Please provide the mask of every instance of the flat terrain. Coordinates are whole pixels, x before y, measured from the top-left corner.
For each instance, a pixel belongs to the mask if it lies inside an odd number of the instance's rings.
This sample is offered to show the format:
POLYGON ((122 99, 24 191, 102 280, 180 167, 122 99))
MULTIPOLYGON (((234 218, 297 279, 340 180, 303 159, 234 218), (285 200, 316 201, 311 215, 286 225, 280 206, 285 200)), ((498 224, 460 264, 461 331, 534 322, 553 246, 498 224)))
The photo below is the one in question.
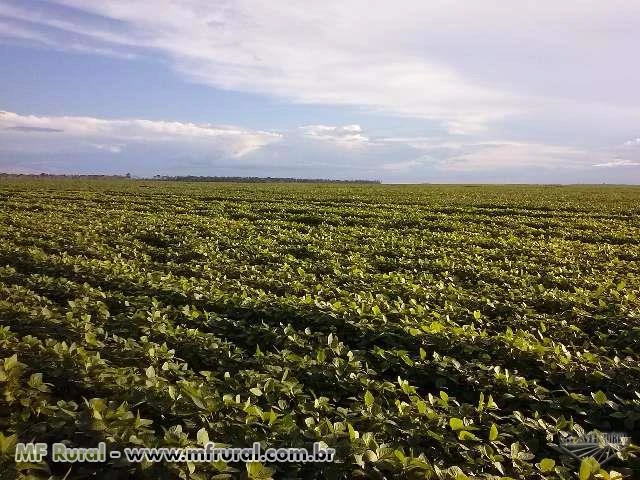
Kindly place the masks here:
MULTIPOLYGON (((268 185, 109 181, 0 181, 0 383, 1 470, 14 477, 17 470, 44 478, 171 478, 209 479, 220 473, 253 478, 478 478, 577 478, 579 463, 551 448, 560 436, 594 430, 638 433, 640 419, 640 187, 495 186, 268 185), (67 442, 74 446, 94 446, 103 439, 111 450, 132 446, 195 446, 207 440, 241 447, 258 440, 268 447, 310 446, 317 440, 337 449, 337 463, 253 465, 233 464, 132 464, 115 460, 103 463, 16 465, 8 455, 13 441, 67 442)), ((634 468, 635 460, 616 459, 605 469, 634 468)))

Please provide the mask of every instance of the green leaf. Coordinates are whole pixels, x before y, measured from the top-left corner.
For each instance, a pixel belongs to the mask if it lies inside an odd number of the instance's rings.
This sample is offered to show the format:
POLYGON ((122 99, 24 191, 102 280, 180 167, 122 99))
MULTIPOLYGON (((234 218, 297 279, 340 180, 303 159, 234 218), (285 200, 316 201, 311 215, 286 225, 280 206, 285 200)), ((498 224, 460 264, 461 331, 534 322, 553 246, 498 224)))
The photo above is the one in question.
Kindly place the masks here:
POLYGON ((468 431, 464 430, 460 430, 458 434, 458 438, 462 441, 467 440, 478 440, 478 438, 472 433, 468 431))
POLYGON ((464 429, 465 427, 463 420, 459 418, 453 417, 451 417, 449 422, 450 426, 453 431, 456 431, 464 429))
POLYGON ((156 376, 155 370, 153 366, 149 366, 146 370, 146 376, 149 378, 155 378, 156 376))
POLYGON ((403 361, 403 362, 409 366, 413 366, 414 364, 413 360, 411 360, 409 356, 405 354, 400 355, 400 357, 403 361))
POLYGON ((481 312, 479 310, 475 310, 473 313, 473 315, 476 320, 480 320, 481 316, 481 312))
POLYGON ((85 340, 88 345, 96 345, 97 343, 97 338, 94 332, 86 332, 85 335, 85 340))
POLYGON ((608 399, 605 393, 600 390, 596 392, 591 394, 593 398, 597 405, 603 405, 607 403, 608 399))
POLYGON ((548 458, 543 458, 538 465, 539 469, 543 472, 550 472, 554 469, 555 465, 555 460, 548 458))
POLYGON ((491 441, 495 441, 498 437, 498 430, 496 425, 497 424, 493 423, 490 429, 489 436, 489 440, 491 441))
POLYGON ((350 440, 353 441, 359 438, 359 432, 355 430, 351 424, 352 423, 347 423, 347 427, 349 435, 350 440))
POLYGON ((209 442, 209 438, 207 430, 204 428, 202 428, 198 430, 197 435, 197 443, 203 446, 209 442))
POLYGON ((272 478, 273 470, 265 466, 258 462, 248 462, 246 465, 247 474, 249 479, 254 480, 271 480, 272 478))
POLYGON ((5 436, 3 432, 0 432, 0 454, 5 455, 13 453, 16 444, 18 439, 16 433, 9 436, 5 436))
POLYGON ((479 412, 482 412, 484 409, 485 401, 483 392, 480 392, 480 394, 477 408, 479 412))
POLYGON ((49 387, 43 383, 43 373, 35 373, 30 376, 29 382, 28 380, 28 385, 35 389, 39 390, 41 392, 49 392, 49 387))
POLYGON ((261 396, 263 393, 261 389, 256 387, 254 387, 249 390, 253 395, 257 396, 261 396))
POLYGON ((373 406, 375 399, 373 395, 370 391, 367 390, 364 396, 365 407, 370 408, 373 406))
POLYGON ((5 371, 8 371, 17 366, 18 364, 17 353, 12 356, 4 359, 4 367, 5 371))
POLYGON ((593 457, 589 457, 582 460, 579 471, 579 480, 590 480, 594 474, 598 472, 600 468, 599 464, 593 457))

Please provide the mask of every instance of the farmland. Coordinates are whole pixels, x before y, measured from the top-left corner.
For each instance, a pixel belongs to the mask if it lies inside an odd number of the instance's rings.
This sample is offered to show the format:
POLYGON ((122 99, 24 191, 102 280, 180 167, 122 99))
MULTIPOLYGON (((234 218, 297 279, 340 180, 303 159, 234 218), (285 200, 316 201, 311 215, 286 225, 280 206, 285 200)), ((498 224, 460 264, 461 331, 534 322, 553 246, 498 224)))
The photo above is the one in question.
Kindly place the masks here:
POLYGON ((629 432, 637 445, 640 417, 640 187, 493 186, 432 186, 245 184, 126 181, 5 180, 0 185, 0 398, 0 475, 40 478, 298 478, 579 478, 605 478, 610 470, 638 468, 635 458, 616 459, 599 473, 551 447, 561 437, 591 430, 629 432), (264 464, 182 463, 132 464, 118 459, 96 464, 15 463, 11 455, 16 441, 59 442, 88 447, 104 440, 108 448, 201 446, 207 441, 234 446, 307 447, 319 441, 336 450, 336 462, 264 464))

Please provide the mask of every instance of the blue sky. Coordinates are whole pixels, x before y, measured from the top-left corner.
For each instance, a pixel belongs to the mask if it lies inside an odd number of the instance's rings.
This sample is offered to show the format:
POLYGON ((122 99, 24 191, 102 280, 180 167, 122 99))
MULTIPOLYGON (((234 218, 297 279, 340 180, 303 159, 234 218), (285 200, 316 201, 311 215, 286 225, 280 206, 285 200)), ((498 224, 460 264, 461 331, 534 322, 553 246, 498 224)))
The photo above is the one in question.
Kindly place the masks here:
POLYGON ((184 0, 110 0, 0 1, 0 171, 11 172, 171 174, 277 176, 380 179, 386 182, 457 182, 640 183, 640 67, 633 53, 640 42, 640 6, 637 2, 581 0, 523 2, 442 0, 385 2, 374 0, 307 2, 288 0, 184 0))

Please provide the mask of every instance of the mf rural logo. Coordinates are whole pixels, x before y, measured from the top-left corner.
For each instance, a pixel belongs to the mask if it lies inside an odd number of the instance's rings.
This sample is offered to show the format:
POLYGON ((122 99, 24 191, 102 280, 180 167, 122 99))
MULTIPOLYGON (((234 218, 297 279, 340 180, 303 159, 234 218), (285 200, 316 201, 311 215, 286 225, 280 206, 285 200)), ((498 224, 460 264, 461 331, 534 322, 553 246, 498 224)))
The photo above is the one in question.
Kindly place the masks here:
POLYGON ((561 452, 565 453, 579 460, 590 457, 594 458, 601 465, 603 465, 624 451, 631 444, 631 439, 628 433, 620 432, 602 432, 594 431, 578 436, 570 436, 559 439, 558 448, 561 452))

